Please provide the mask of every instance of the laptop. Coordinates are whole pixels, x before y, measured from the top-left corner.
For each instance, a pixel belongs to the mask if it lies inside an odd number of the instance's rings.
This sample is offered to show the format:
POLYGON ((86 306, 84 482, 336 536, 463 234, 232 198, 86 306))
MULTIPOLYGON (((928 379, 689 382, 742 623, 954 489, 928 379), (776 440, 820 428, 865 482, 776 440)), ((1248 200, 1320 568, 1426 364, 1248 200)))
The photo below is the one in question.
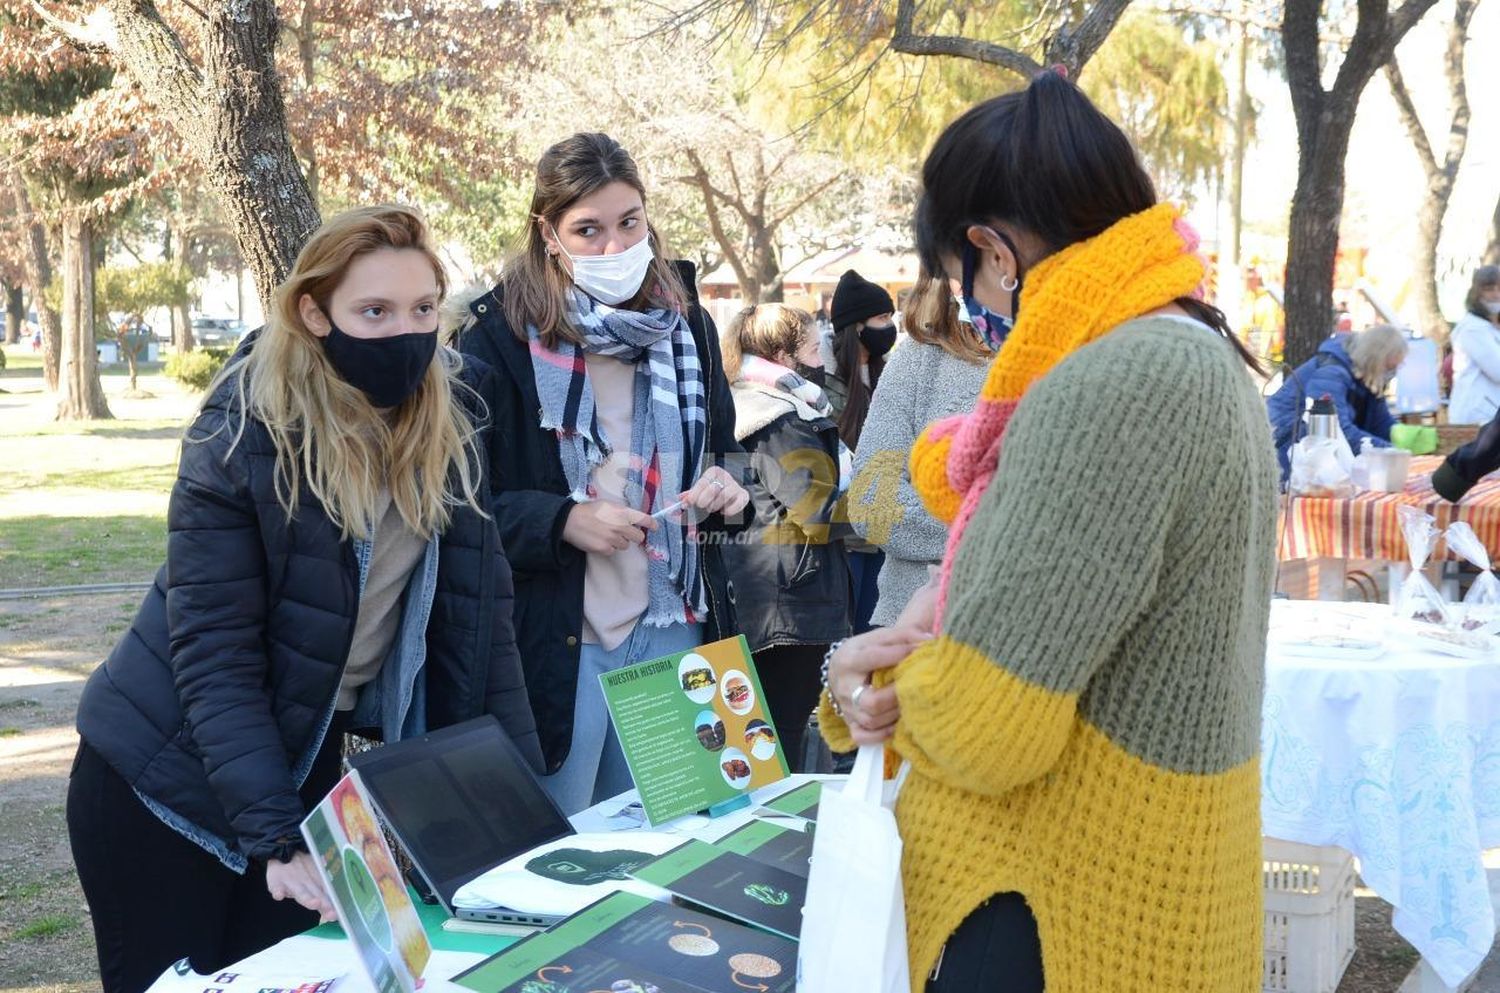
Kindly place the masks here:
POLYGON ((389 828, 406 851, 419 877, 410 881, 426 899, 435 898, 451 916, 466 920, 547 928, 563 917, 523 913, 504 908, 454 908, 454 896, 462 886, 493 868, 537 846, 574 834, 572 825, 541 786, 514 745, 493 716, 485 716, 452 727, 352 755, 349 759, 389 828))

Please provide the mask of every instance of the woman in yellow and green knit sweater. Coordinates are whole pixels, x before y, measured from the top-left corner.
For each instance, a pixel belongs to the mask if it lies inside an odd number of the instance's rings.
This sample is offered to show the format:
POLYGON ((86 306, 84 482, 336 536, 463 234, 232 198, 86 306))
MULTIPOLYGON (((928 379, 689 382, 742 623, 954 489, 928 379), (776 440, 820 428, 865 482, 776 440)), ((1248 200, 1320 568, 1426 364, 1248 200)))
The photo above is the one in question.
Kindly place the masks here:
POLYGON ((1261 928, 1258 745, 1265 633, 1272 585, 1276 466, 1262 406, 1222 315, 1195 296, 1205 271, 1192 232, 1156 195, 1124 135, 1067 80, 1046 72, 1026 89, 974 107, 944 131, 926 161, 916 229, 925 267, 961 281, 969 312, 1005 337, 973 413, 929 426, 912 450, 911 475, 928 508, 952 528, 942 573, 891 628, 847 640, 831 655, 821 723, 834 748, 888 740, 913 769, 899 801, 913 990, 1071 993, 1258 990, 1261 928))

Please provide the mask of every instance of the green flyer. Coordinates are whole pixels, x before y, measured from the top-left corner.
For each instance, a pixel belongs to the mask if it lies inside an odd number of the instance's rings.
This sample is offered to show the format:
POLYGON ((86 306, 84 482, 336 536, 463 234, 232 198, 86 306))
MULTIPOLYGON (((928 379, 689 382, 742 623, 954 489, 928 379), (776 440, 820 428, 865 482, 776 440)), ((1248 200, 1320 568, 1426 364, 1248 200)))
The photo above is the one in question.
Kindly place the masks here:
POLYGON ((704 645, 692 650, 603 674, 599 677, 609 710, 648 820, 653 826, 685 814, 701 811, 787 777, 788 769, 775 728, 770 721, 756 670, 743 636, 704 645))

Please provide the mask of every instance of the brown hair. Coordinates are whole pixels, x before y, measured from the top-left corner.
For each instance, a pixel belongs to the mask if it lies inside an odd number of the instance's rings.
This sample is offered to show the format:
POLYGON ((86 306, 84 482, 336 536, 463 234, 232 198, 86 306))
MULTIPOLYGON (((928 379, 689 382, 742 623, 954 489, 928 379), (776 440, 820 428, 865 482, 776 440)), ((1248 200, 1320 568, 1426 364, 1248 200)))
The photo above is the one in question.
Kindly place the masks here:
MULTIPOLYGON (((579 333, 567 321, 566 294, 573 282, 557 257, 548 254, 542 225, 553 227, 569 207, 613 182, 623 182, 635 189, 646 203, 646 191, 633 158, 616 140, 603 133, 577 133, 547 149, 539 159, 528 224, 505 264, 501 281, 505 316, 515 336, 527 341, 529 327, 535 327, 544 346, 554 349, 560 340, 579 343, 579 333)), ((653 245, 654 257, 639 294, 619 307, 630 310, 660 308, 684 311, 689 297, 669 258, 668 249, 647 215, 647 236, 653 245)))
POLYGON ((1491 264, 1478 267, 1475 271, 1470 289, 1466 297, 1465 306, 1468 312, 1492 322, 1497 322, 1497 318, 1489 313, 1481 304, 1480 295, 1484 290, 1500 287, 1500 265, 1491 264))
POLYGON ((940 347, 958 359, 977 365, 986 365, 995 354, 974 331, 972 325, 957 320, 958 306, 949 289, 945 278, 931 276, 923 272, 909 294, 903 314, 903 329, 912 342, 940 347))
POLYGON ((812 316, 805 311, 776 303, 746 307, 738 312, 721 335, 721 353, 726 377, 732 383, 739 380, 743 356, 747 354, 774 361, 781 355, 793 356, 816 329, 812 316))
POLYGON ((447 526, 452 506, 464 503, 482 513, 476 431, 457 394, 468 389, 457 377, 463 363, 458 353, 441 346, 416 392, 386 417, 376 410, 363 392, 335 372, 319 340, 303 323, 298 302, 308 294, 327 314, 333 294, 355 259, 384 249, 415 250, 431 264, 440 295, 446 292, 446 276, 421 214, 410 206, 388 205, 356 209, 336 216, 314 232, 298 256, 290 275, 277 289, 264 327, 250 350, 227 364, 218 381, 232 380, 239 400, 239 419, 229 451, 241 440, 248 415, 264 423, 276 451, 276 493, 289 519, 296 514, 300 490, 304 484, 346 538, 366 537, 373 526, 377 497, 386 487, 405 524, 424 538, 447 526))

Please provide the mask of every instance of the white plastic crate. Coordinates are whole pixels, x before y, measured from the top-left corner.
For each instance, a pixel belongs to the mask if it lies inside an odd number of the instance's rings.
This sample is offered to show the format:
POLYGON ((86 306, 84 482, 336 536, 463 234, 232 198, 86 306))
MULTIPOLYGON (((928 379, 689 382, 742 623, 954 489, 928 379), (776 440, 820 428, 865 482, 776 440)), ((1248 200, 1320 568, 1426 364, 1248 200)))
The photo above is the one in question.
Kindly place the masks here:
POLYGON ((1355 870, 1352 856, 1342 848, 1310 846, 1269 838, 1263 838, 1264 937, 1263 992, 1268 993, 1334 993, 1354 952, 1354 896, 1355 870))

